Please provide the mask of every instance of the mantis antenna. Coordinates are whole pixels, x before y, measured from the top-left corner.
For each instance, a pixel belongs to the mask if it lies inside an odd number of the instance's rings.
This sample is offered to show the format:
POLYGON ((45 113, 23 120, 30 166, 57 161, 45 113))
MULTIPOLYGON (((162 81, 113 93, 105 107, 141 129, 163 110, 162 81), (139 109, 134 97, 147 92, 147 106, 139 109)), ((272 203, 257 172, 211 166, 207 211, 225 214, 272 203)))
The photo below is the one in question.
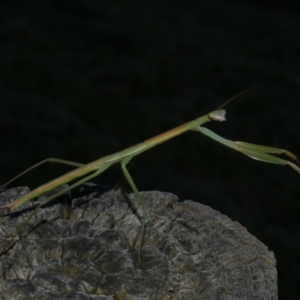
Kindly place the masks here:
POLYGON ((228 104, 234 100, 235 99, 247 92, 261 86, 270 85, 274 86, 274 84, 265 83, 263 84, 258 84, 251 87, 235 95, 223 103, 217 110, 219 110, 223 108, 228 104))

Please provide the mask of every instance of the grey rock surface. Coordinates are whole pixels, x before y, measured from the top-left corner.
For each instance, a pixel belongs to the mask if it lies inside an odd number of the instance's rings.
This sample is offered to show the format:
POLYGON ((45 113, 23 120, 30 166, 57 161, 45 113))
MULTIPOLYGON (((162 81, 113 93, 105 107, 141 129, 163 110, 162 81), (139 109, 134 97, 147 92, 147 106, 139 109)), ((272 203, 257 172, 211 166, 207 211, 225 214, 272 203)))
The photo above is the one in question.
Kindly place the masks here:
MULTIPOLYGON (((65 196, 41 209, 37 213, 29 222, 21 234, 22 238, 15 243, 0 259, 0 280, 1 300, 26 299, 104 299, 108 300, 177 299, 187 299, 274 300, 278 299, 276 262, 273 253, 239 224, 207 206, 188 200, 180 203, 174 194, 155 191, 142 193, 148 208, 146 231, 142 253, 143 267, 138 264, 136 249, 140 232, 142 211, 134 194, 127 195, 121 190, 104 190, 95 185, 87 184, 79 197, 73 200, 69 212, 66 208, 69 199, 65 196)), ((0 247, 6 243, 18 227, 32 211, 37 202, 32 202, 18 212, 9 214, 2 213, 0 233, 0 247)), ((0 193, 0 206, 27 192, 29 188, 14 188, 0 193)))

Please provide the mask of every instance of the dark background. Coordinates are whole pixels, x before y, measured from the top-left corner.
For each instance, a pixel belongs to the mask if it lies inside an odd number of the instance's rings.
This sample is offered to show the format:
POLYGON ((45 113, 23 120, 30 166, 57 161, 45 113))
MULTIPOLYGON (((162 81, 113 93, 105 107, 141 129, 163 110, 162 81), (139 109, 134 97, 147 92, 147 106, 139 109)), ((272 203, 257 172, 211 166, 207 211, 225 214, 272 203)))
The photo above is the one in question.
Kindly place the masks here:
MULTIPOLYGON (((86 163, 133 145, 171 128, 196 118, 218 108, 225 100, 237 93, 256 84, 271 83, 276 85, 257 88, 237 99, 226 108, 228 122, 206 125, 226 138, 286 148, 300 156, 299 130, 300 126, 300 60, 300 9, 285 2, 280 6, 273 4, 257 5, 252 1, 165 1, 161 0, 121 2, 113 1, 2 1, 0 9, 0 48, 1 74, 0 133, 1 137, 0 158, 0 178, 3 183, 31 165, 47 157, 54 157, 86 163)), ((300 291, 299 253, 300 249, 300 193, 299 189, 300 175, 288 167, 260 163, 216 143, 196 132, 190 132, 155 148, 135 158, 131 173, 140 190, 158 190, 172 192, 182 199, 191 199, 208 205, 242 224, 275 253, 279 275, 279 299, 299 299, 300 291)), ((33 188, 71 169, 53 164, 42 167, 13 184, 27 185, 33 188)), ((114 186, 122 176, 118 165, 102 175, 93 182, 114 186)), ((130 191, 124 181, 121 185, 130 191)))

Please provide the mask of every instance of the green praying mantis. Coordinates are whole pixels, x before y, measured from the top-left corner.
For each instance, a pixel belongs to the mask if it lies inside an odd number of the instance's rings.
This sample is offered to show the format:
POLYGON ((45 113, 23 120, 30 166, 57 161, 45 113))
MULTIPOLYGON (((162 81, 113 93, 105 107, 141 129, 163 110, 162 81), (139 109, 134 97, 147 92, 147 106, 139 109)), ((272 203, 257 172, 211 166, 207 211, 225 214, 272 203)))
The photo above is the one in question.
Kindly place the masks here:
POLYGON ((0 187, 1 189, 13 181, 27 172, 40 165, 47 162, 53 162, 67 164, 77 168, 53 180, 38 187, 32 191, 18 199, 10 203, 0 207, 0 209, 7 209, 10 211, 14 211, 30 200, 42 194, 76 179, 82 177, 76 182, 42 201, 18 229, 11 239, 5 244, 0 253, 0 256, 9 249, 15 238, 39 208, 61 195, 88 181, 97 176, 116 163, 120 163, 124 175, 142 207, 143 216, 137 254, 138 254, 138 262, 142 265, 141 255, 141 251, 143 244, 147 211, 146 205, 131 176, 126 166, 134 157, 150 149, 151 148, 167 141, 190 130, 199 132, 221 144, 244 154, 254 159, 265 162, 281 165, 288 165, 300 174, 300 168, 294 163, 290 161, 273 155, 274 154, 284 154, 292 160, 297 161, 297 157, 292 153, 283 149, 224 139, 210 130, 201 125, 211 121, 217 121, 219 122, 226 121, 225 117, 226 111, 222 108, 231 101, 242 94, 253 88, 253 87, 238 94, 227 101, 218 109, 196 119, 146 140, 143 142, 126 149, 104 157, 90 163, 84 165, 79 163, 53 158, 46 159, 34 165, 0 187))

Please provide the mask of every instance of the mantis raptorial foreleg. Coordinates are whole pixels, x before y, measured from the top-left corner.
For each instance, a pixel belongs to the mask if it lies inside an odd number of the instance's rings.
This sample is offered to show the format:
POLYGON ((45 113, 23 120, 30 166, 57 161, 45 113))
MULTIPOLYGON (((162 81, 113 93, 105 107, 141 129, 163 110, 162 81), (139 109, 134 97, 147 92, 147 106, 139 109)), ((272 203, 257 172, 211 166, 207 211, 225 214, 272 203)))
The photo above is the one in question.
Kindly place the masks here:
POLYGON ((265 162, 282 165, 288 165, 296 171, 300 173, 300 168, 295 164, 287 160, 280 158, 276 156, 270 155, 270 153, 275 154, 284 154, 294 160, 298 162, 297 157, 292 153, 284 149, 277 148, 273 147, 259 145, 237 141, 233 141, 225 139, 206 128, 199 126, 193 130, 198 131, 216 141, 230 148, 240 152, 254 159, 265 162))

